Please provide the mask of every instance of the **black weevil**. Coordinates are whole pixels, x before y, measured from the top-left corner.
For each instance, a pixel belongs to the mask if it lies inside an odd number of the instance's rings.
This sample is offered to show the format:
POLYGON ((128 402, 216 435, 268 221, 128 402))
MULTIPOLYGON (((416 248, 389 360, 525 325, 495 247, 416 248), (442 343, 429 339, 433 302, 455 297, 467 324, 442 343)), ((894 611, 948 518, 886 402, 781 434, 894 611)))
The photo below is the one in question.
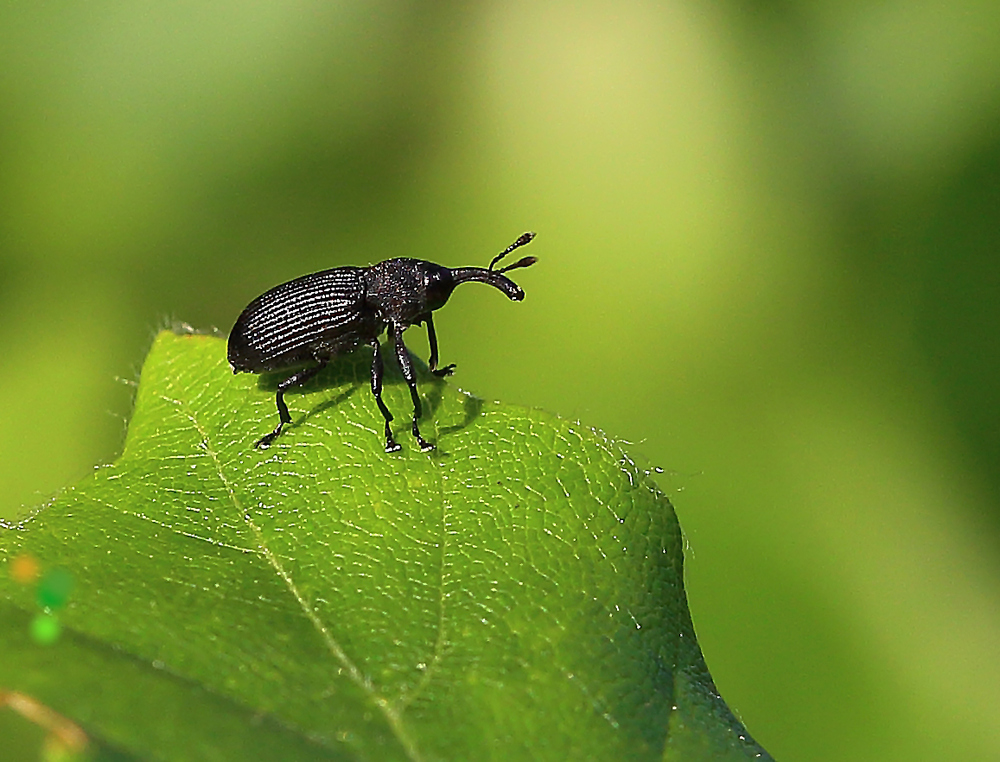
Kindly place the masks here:
POLYGON ((417 424, 422 412, 412 360, 402 338, 407 327, 426 323, 430 348, 429 369, 437 376, 451 375, 455 364, 437 369, 438 347, 431 312, 444 306, 457 284, 470 281, 484 282, 502 291, 510 300, 519 301, 524 297, 523 289, 501 273, 535 264, 536 257, 527 257, 496 271, 493 267, 509 253, 531 241, 535 233, 525 233, 492 260, 488 268, 474 267, 448 268, 427 261, 396 257, 368 267, 339 267, 303 276, 275 287, 253 300, 242 312, 229 335, 227 357, 234 372, 272 372, 302 367, 277 386, 276 401, 280 423, 256 443, 257 448, 269 446, 291 420, 283 395, 288 389, 301 385, 322 370, 334 356, 351 352, 365 342, 374 348, 374 357, 371 370, 371 388, 385 421, 386 453, 400 449, 389 428, 393 417, 382 399, 383 364, 378 337, 387 329, 393 340, 396 357, 411 394, 413 405, 412 433, 423 451, 434 447, 421 436, 417 424))

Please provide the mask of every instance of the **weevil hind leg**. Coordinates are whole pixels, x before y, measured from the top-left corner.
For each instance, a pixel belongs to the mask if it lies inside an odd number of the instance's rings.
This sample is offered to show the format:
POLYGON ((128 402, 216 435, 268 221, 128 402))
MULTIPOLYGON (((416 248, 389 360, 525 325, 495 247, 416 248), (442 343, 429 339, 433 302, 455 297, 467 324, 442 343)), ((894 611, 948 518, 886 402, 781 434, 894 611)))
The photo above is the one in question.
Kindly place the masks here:
POLYGON ((322 370, 328 364, 328 358, 319 360, 317 365, 300 370, 280 383, 277 388, 276 397, 276 404, 279 415, 279 423, 272 431, 261 438, 255 445, 258 450, 268 447, 281 433, 285 425, 291 423, 291 417, 284 399, 284 393, 289 389, 303 384, 322 370))

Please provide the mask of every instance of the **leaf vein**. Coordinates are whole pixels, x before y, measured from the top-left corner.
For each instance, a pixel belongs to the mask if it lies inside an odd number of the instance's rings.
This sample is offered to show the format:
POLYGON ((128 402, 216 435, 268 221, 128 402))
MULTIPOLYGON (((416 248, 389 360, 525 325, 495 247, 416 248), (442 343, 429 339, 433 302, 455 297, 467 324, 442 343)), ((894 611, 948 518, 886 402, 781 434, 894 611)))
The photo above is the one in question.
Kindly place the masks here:
POLYGON ((185 403, 181 403, 185 409, 185 416, 189 419, 201 438, 203 447, 211 459, 234 508, 254 534, 261 552, 296 600, 302 612, 320 636, 325 646, 345 671, 351 681, 370 697, 373 704, 381 711, 408 758, 414 762, 419 762, 422 758, 413 740, 403 726, 401 715, 375 689, 371 682, 348 656, 318 615, 310 603, 301 593, 278 556, 269 547, 262 531, 243 508, 226 473, 218 454, 212 446, 207 432, 185 403))

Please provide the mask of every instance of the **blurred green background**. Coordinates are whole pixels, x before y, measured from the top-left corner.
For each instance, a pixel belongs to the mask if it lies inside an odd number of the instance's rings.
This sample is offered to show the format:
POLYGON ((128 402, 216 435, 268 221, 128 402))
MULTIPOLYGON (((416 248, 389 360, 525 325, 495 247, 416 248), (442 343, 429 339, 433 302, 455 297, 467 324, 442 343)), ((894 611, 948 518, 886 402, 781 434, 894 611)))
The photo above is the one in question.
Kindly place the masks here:
MULTIPOLYGON (((721 692, 762 744, 781 761, 995 759, 1000 753, 1000 185, 1000 15, 994 2, 671 2, 243 2, 5 3, 0 10, 0 389, 0 515, 11 516, 116 457, 139 368, 156 329, 176 321, 227 332, 243 305, 266 288, 309 271, 406 255, 451 265, 481 265, 524 230, 536 230, 539 265, 516 275, 528 298, 517 306, 485 287, 463 287, 436 318, 444 363, 457 362, 456 383, 484 397, 550 409, 628 440, 671 494, 687 536, 689 598, 703 650, 721 692)), ((423 332, 414 330, 409 345, 425 357, 423 332)))

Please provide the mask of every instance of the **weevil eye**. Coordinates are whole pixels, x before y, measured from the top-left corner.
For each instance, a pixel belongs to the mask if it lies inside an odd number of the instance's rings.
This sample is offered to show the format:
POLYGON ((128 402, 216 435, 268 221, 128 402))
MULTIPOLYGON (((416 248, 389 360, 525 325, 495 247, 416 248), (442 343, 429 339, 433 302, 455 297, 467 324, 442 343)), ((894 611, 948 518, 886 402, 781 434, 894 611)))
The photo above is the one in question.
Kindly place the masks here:
POLYGON ((443 306, 447 301, 455 287, 450 268, 433 265, 426 270, 424 282, 427 307, 430 312, 443 306))

